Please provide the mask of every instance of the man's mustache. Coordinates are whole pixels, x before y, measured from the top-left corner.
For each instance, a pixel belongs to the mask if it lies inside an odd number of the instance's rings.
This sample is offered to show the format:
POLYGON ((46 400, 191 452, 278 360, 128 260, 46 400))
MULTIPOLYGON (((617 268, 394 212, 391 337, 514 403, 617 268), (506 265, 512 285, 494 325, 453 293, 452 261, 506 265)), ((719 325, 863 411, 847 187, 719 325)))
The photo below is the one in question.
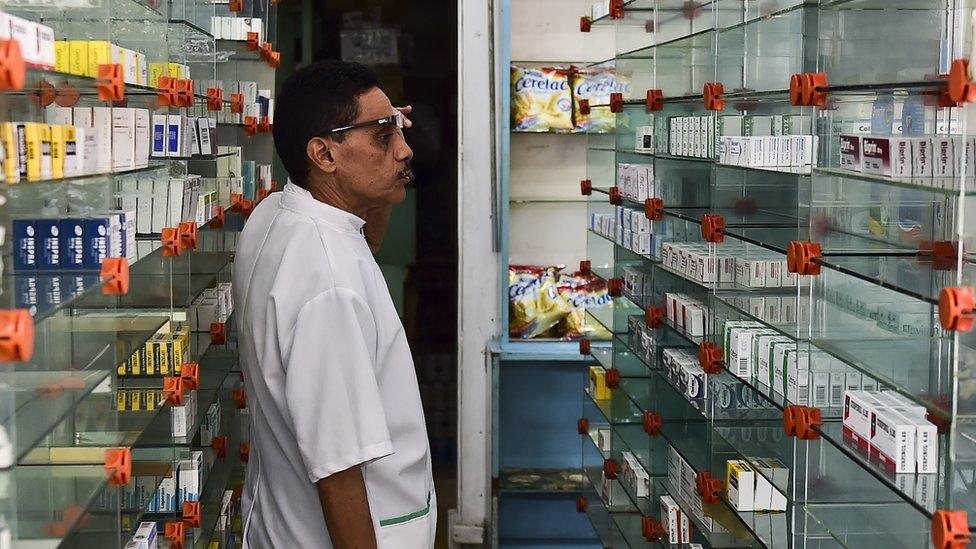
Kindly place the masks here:
POLYGON ((411 183, 415 181, 415 175, 411 167, 408 165, 402 169, 398 172, 397 177, 399 179, 407 179, 411 183))

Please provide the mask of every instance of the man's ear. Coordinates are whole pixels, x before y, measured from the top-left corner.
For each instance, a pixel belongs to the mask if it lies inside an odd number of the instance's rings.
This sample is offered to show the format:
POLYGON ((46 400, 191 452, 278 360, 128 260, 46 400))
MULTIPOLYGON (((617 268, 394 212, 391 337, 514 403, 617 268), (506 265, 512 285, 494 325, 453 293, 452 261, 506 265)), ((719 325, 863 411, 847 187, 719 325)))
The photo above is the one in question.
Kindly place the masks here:
POLYGON ((336 163, 332 149, 333 143, 321 137, 314 137, 307 142, 307 155, 310 162, 320 170, 326 173, 333 173, 336 169, 336 163))

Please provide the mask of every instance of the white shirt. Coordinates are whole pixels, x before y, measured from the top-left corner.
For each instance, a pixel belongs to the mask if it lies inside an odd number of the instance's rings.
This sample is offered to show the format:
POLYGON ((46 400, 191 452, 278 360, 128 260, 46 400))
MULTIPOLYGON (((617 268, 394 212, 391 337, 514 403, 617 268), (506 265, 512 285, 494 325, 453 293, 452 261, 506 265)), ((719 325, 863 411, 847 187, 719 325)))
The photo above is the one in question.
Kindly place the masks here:
POLYGON ((404 331, 382 275, 362 234, 363 219, 315 200, 307 191, 289 182, 282 193, 275 193, 256 206, 241 235, 234 265, 234 290, 242 361, 251 419, 251 448, 243 497, 245 548, 332 548, 314 482, 361 463, 379 548, 433 548, 436 519, 436 507, 427 434, 414 366, 404 331))

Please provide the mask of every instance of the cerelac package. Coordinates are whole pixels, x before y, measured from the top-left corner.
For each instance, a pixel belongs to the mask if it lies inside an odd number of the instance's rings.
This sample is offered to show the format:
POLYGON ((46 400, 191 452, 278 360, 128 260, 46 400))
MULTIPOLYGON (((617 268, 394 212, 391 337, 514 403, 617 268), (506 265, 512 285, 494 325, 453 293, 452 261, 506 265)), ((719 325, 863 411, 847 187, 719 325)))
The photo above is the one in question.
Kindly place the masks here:
POLYGON ((570 131, 574 128, 572 118, 573 102, 570 86, 569 70, 549 67, 531 68, 512 66, 512 129, 516 131, 542 132, 551 131, 570 131))

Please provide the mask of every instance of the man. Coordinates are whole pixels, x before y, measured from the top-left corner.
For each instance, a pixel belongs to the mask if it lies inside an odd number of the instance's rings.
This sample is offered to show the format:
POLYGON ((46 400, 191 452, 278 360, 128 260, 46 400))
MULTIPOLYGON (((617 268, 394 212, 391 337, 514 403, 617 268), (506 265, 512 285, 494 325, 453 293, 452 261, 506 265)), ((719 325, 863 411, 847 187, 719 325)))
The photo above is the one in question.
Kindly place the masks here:
POLYGON ((291 178, 282 192, 273 194, 255 208, 241 235, 234 270, 240 349, 251 419, 251 451, 243 497, 244 545, 253 549, 342 548, 432 548, 437 517, 429 448, 415 371, 406 337, 384 280, 370 250, 378 249, 393 205, 405 200, 405 187, 413 178, 409 163, 413 154, 402 133, 409 108, 394 109, 371 70, 354 63, 320 62, 297 71, 286 80, 276 102, 274 137, 276 150, 291 178))

